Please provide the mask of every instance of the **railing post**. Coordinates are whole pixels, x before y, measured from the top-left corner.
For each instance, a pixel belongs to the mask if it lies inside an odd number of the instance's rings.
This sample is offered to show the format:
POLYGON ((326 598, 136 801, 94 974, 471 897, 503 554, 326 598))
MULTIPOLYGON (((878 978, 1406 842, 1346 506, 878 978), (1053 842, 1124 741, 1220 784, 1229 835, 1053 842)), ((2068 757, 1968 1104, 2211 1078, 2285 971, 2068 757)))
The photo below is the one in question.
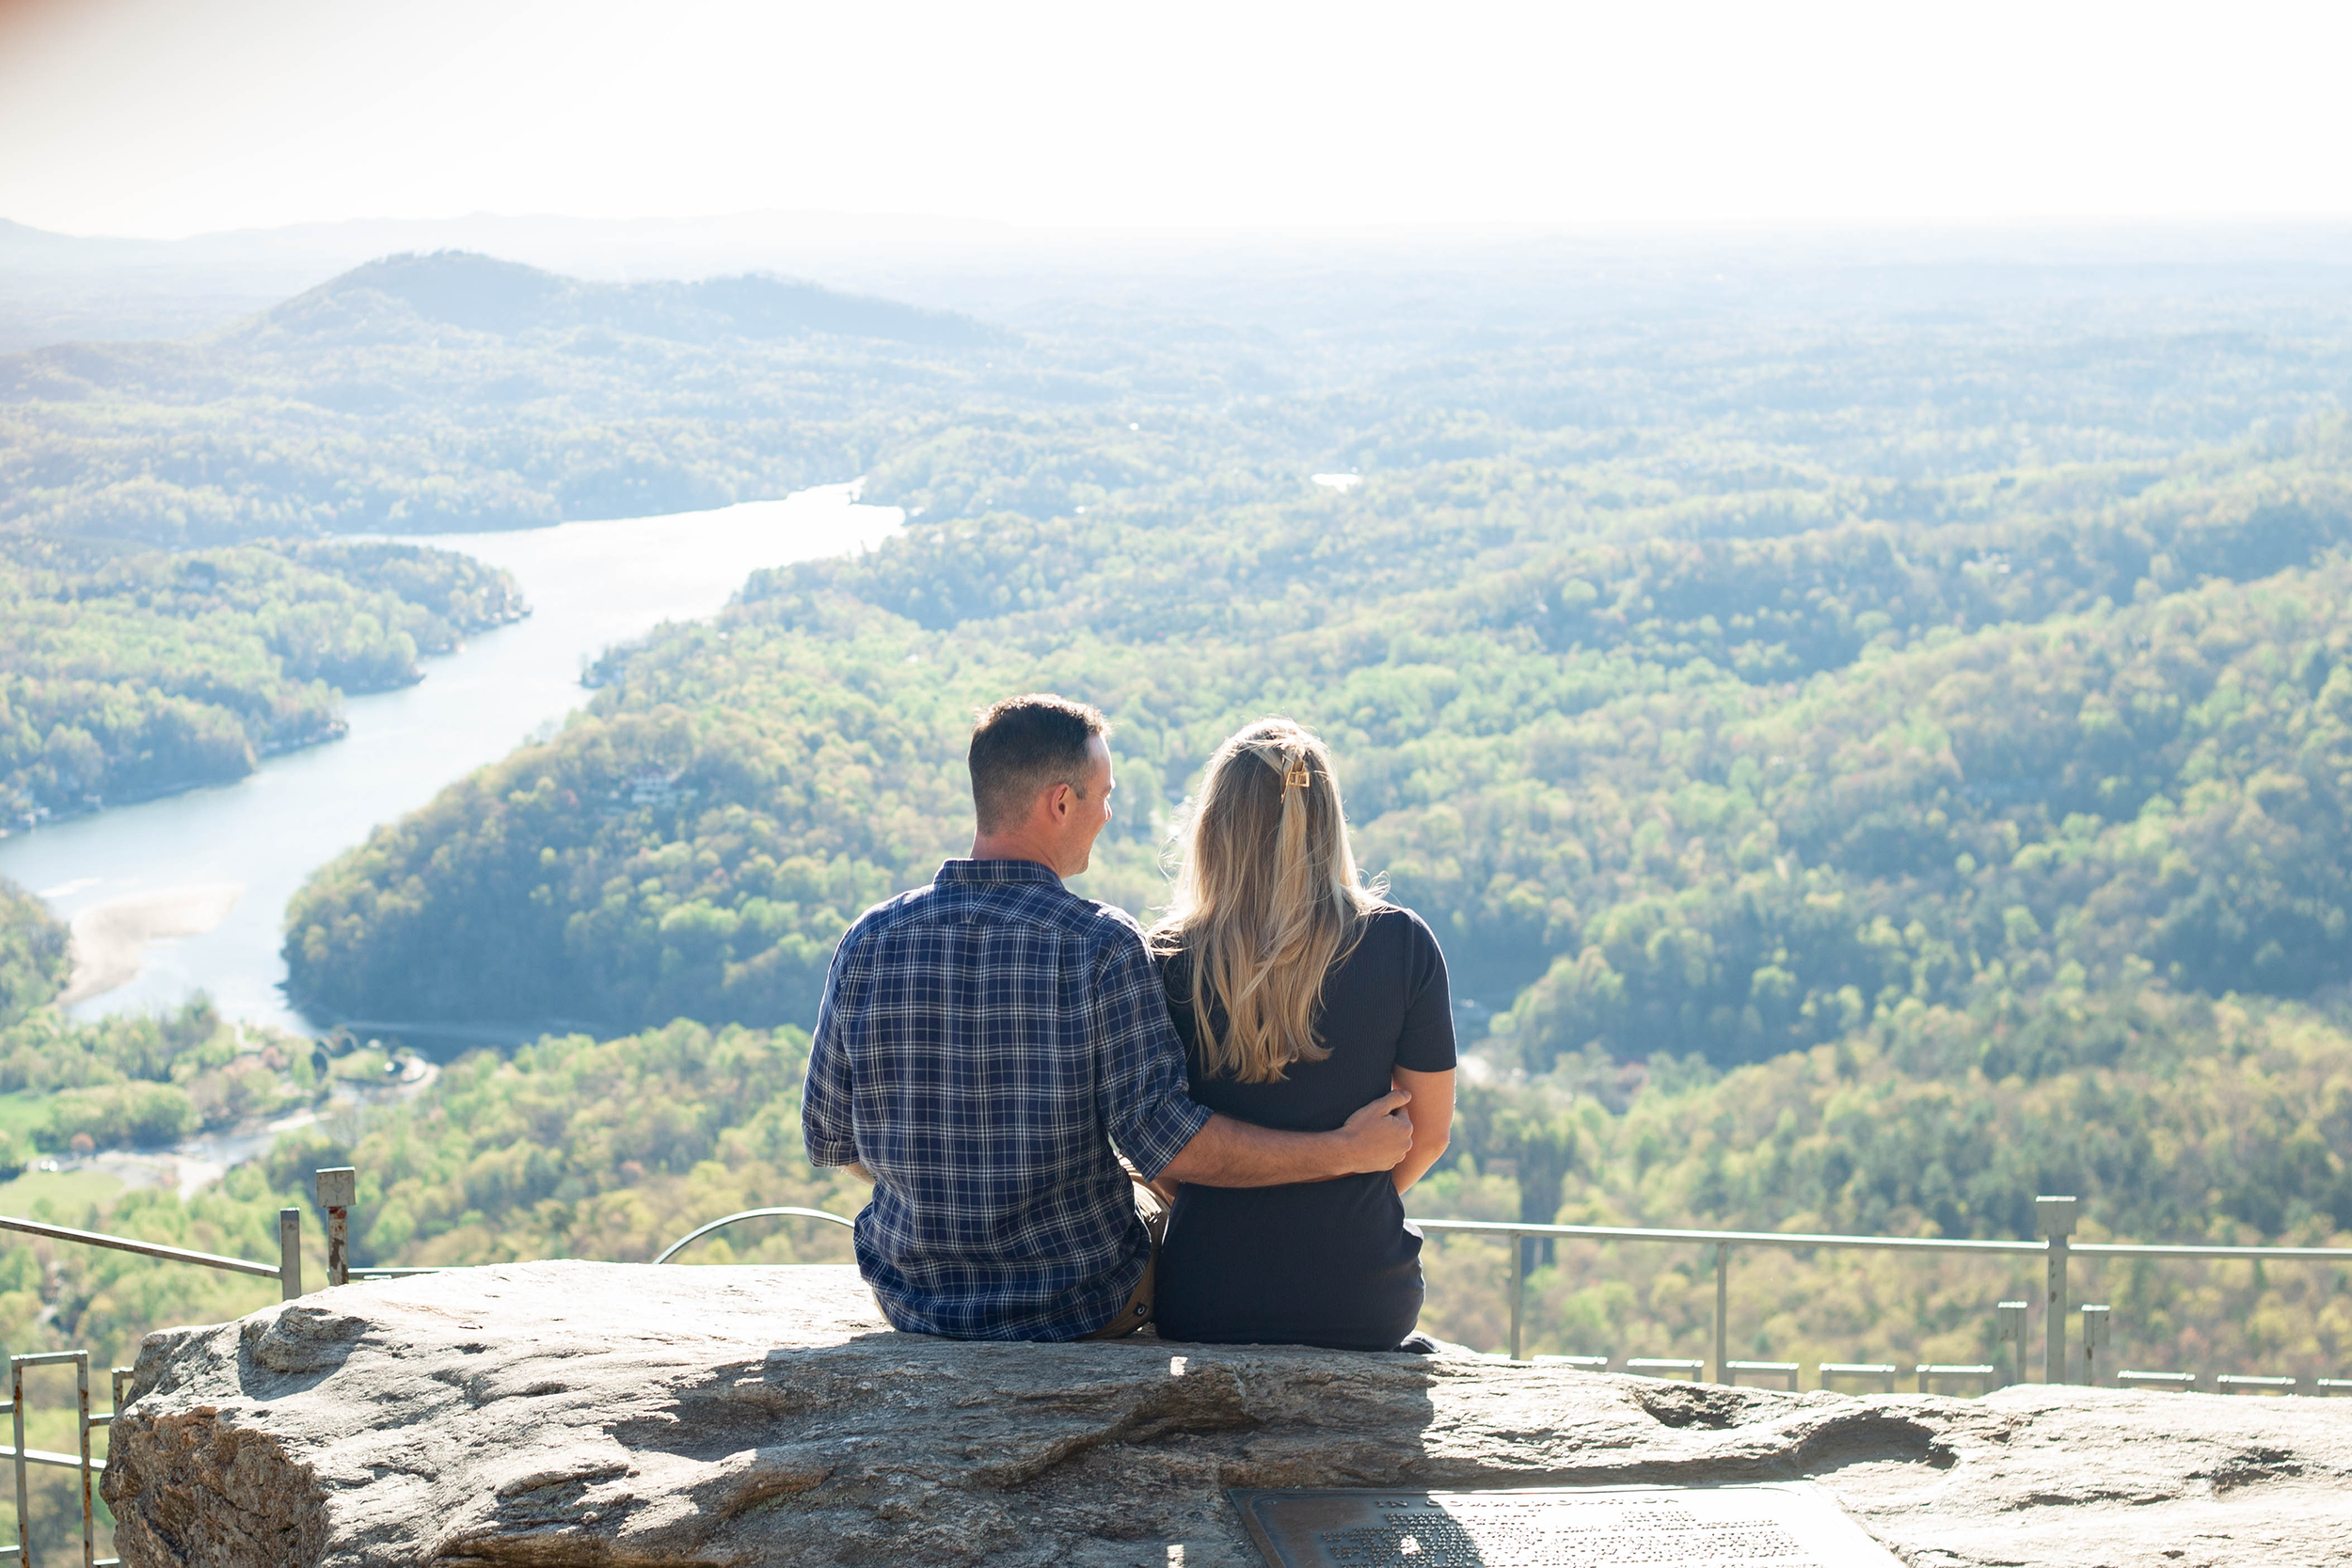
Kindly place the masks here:
POLYGON ((356 1170, 349 1166, 320 1168, 315 1173, 317 1198, 326 1215, 327 1230, 327 1284, 332 1288, 348 1282, 348 1211, 356 1202, 356 1170))
POLYGON ((2036 1201, 2040 1228, 2047 1240, 2047 1294, 2044 1306, 2044 1383, 2058 1386, 2068 1382, 2066 1314, 2068 1310, 2067 1271, 2068 1239, 2075 1227, 2077 1199, 2074 1196, 2038 1196, 2036 1201))
POLYGON ((95 1568, 94 1506, 91 1465, 89 1355, 87 1350, 75 1354, 78 1400, 78 1424, 80 1476, 84 1522, 84 1568, 95 1568))
POLYGON ((1715 1249, 1715 1298, 1713 1345, 1713 1382, 1726 1384, 1728 1263, 1730 1249, 1727 1243, 1718 1243, 1715 1249))
POLYGON ((1996 1303, 1996 1345, 2007 1344, 2014 1347, 2010 1353, 2010 1365, 2015 1382, 2027 1382, 2025 1356, 2026 1353, 2028 1303, 2021 1299, 1996 1303))
POLYGON ((281 1300, 293 1300, 303 1294, 301 1247, 300 1241, 301 1211, 292 1207, 279 1210, 281 1300))
POLYGON ((1510 1236, 1512 1268, 1509 1355, 1515 1361, 1523 1359, 1523 1310, 1526 1239, 1515 1230, 1510 1236))
POLYGON ((34 1559, 29 1528, 29 1488, 27 1472, 24 1367, 21 1359, 11 1356, 10 1361, 13 1418, 15 1489, 19 1542, 18 1561, 21 1568, 28 1568, 34 1559))
POLYGON ((2104 1360, 2111 1328, 2110 1308, 2107 1305, 2085 1305, 2081 1309, 2084 1384, 2098 1386, 2100 1363, 2104 1360))

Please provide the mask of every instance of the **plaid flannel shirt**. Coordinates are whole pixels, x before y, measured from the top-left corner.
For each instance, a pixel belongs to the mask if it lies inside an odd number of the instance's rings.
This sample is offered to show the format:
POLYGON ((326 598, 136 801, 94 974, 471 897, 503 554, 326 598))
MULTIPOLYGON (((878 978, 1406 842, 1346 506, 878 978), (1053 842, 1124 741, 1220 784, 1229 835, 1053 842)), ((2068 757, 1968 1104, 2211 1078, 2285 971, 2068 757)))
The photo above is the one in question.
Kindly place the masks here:
POLYGON ((815 1034, 802 1108, 805 1148, 817 1166, 860 1163, 877 1178, 871 1201, 856 1219, 855 1244, 862 1274, 898 1329, 959 1338, 1054 1340, 1080 1338, 1108 1323, 1138 1282, 1150 1251, 1113 1145, 1148 1177, 1157 1176, 1211 1117, 1185 1094, 1186 1063, 1138 928, 1123 912, 1067 893, 1053 871, 1034 862, 949 860, 931 883, 868 910, 845 934, 832 964, 815 1034))

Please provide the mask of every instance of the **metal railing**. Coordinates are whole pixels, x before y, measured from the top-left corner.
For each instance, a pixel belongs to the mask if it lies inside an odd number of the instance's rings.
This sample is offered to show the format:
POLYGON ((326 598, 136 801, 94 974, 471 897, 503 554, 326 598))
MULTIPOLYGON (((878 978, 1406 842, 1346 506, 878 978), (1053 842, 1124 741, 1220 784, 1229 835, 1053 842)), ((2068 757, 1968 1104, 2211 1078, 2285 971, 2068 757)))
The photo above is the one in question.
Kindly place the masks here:
MULTIPOLYGON (((13 1217, 0 1215, 0 1229, 134 1253, 153 1258, 199 1265, 253 1276, 285 1279, 287 1275, 280 1266, 13 1217)), ((282 1291, 282 1300, 300 1295, 299 1240, 300 1210, 287 1209, 280 1212, 281 1246, 293 1245, 291 1288, 282 1291)))
POLYGON ((769 1207, 739 1212, 706 1224, 673 1243, 652 1260, 657 1264, 666 1263, 680 1251, 694 1242, 740 1221, 761 1217, 788 1216, 813 1219, 853 1229, 855 1221, 824 1211, 799 1207, 769 1207))
MULTIPOLYGON (((12 1417, 13 1443, 0 1449, 13 1470, 17 1542, 0 1547, 0 1559, 29 1568, 33 1561, 29 1467, 35 1465, 78 1470, 82 1516, 82 1560, 86 1568, 112 1568, 120 1559, 96 1557, 96 1506, 92 1432, 110 1428, 120 1414, 124 1388, 133 1368, 111 1368, 111 1410, 92 1413, 89 1352, 84 1350, 9 1355, 10 1387, 7 1409, 12 1417), (27 1447, 25 1368, 70 1364, 76 1370, 78 1452, 70 1453, 27 1447)), ((288 1209, 280 1212, 281 1265, 276 1265, 8 1216, 0 1216, 0 1229, 281 1281, 281 1300, 302 1294, 299 1252, 299 1210, 288 1209)))
MULTIPOLYGON (((1729 1358, 1730 1257, 1740 1248, 1860 1250, 2042 1258, 2043 1382, 2067 1383, 2068 1265, 2073 1257, 2225 1260, 2302 1260, 2352 1266, 2352 1248, 2074 1243, 2077 1199, 2044 1196, 2035 1200, 2042 1241, 1900 1237, 1426 1219, 1410 1221, 1425 1233, 1483 1235, 1511 1242, 1509 1356, 1524 1361, 1528 1241, 1549 1239, 1710 1247, 1715 1276, 1711 1361, 1651 1357, 1629 1357, 1626 1368, 1652 1375, 1711 1373, 1714 1384, 1737 1384, 1741 1374, 1783 1377, 1792 1389, 1799 1384, 1799 1364, 1729 1358)), ((18 1544, 0 1546, 0 1558, 30 1567, 28 1465, 64 1466, 81 1472, 85 1568, 103 1568, 119 1560, 97 1560, 91 1434, 118 1419, 130 1368, 112 1369, 113 1411, 91 1414, 87 1351, 9 1356, 15 1444, 0 1450, 14 1465, 18 1544), (70 1364, 77 1368, 79 1453, 27 1449, 24 1439, 24 1368, 70 1364)), ((0 1229, 279 1281, 282 1301, 303 1295, 300 1209, 279 1210, 280 1261, 273 1264, 4 1215, 0 1229)), ((348 1214, 357 1198, 356 1170, 348 1166, 317 1170, 317 1196, 326 1222, 326 1285, 443 1272, 437 1267, 352 1267, 348 1256, 348 1214)), ((653 1261, 667 1264, 689 1245, 733 1225, 762 1217, 802 1218, 853 1229, 854 1220, 821 1210, 784 1205, 737 1212, 699 1227, 662 1250, 653 1261)), ((2108 1308, 2095 1304, 2083 1307, 2085 1380, 2096 1380, 2108 1337, 2108 1308)), ((1996 1338, 2015 1345, 2022 1375, 2029 1303, 2006 1300, 1996 1307, 1996 1338)), ((1937 1379, 1972 1378, 1990 1387, 1997 1372, 1992 1365, 1920 1364, 1910 1369, 1923 1392, 1937 1379)), ((2297 1392, 2297 1379, 2231 1373, 2214 1377, 2216 1391, 2297 1392)), ((1890 1389, 1900 1369, 1887 1363, 1823 1363, 1816 1369, 1822 1380, 1869 1376, 1890 1389)), ((2195 1373, 2122 1371, 2113 1374, 2125 1386, 2193 1388, 2195 1373)), ((1547 1355, 1536 1359, 1605 1370, 1607 1357, 1547 1355)), ((2352 1379, 2313 1379, 2317 1394, 2352 1393, 2352 1379)))
POLYGON ((15 1544, 0 1548, 0 1558, 31 1564, 29 1465, 38 1465, 72 1468, 79 1472, 82 1519, 82 1557, 87 1568, 118 1568, 119 1558, 96 1558, 96 1506, 91 1432, 110 1427, 119 1413, 123 1388, 132 1368, 112 1369, 112 1409, 103 1415, 91 1413, 89 1355, 86 1350, 9 1356, 10 1394, 8 1407, 12 1417, 14 1445, 0 1449, 12 1463, 19 1539, 15 1544), (64 1453, 26 1447, 24 1369, 48 1365, 72 1365, 76 1371, 78 1401, 77 1425, 78 1453, 64 1453))
MULTIPOLYGON (((112 1409, 100 1415, 91 1411, 88 1351, 67 1351, 8 1356, 14 1444, 0 1449, 14 1474, 17 1541, 0 1547, 0 1559, 29 1568, 32 1562, 29 1466, 36 1465, 78 1469, 83 1519, 81 1558, 86 1568, 107 1568, 120 1560, 96 1557, 96 1505, 91 1433, 110 1428, 120 1414, 123 1391, 134 1369, 112 1368, 112 1409), (77 1369, 77 1454, 28 1448, 25 1439, 25 1368, 70 1364, 77 1369)), ((0 1214, 0 1229, 279 1282, 281 1301, 304 1295, 301 1246, 301 1209, 291 1207, 278 1211, 279 1261, 275 1264, 0 1214)), ((320 1200, 327 1218, 327 1284, 343 1284, 353 1274, 347 1263, 347 1215, 355 1196, 354 1170, 336 1166, 316 1172, 320 1200)))
MULTIPOLYGON (((2069 1309, 2068 1266, 2072 1258, 2280 1261, 2312 1261, 2352 1266, 2352 1248, 2073 1243, 2079 1203, 2074 1196, 2043 1196, 2035 1199, 2042 1242, 1959 1238, 1875 1237, 1829 1234, 1582 1226, 1439 1219, 1410 1221, 1424 1232, 1483 1234, 1511 1239, 1510 1358, 1523 1361, 1527 1240, 1546 1238, 1711 1246, 1715 1277, 1711 1382, 1725 1383, 1734 1370, 1728 1355, 1730 1259, 1738 1248, 1842 1249, 2042 1258, 2044 1264, 2042 1382, 2060 1385, 2070 1381, 2066 1320, 2069 1309)), ((2107 1340, 2107 1307, 2086 1306, 2085 1378, 2095 1378, 2107 1340)), ((2018 1344, 2019 1370, 2024 1371, 2026 1302, 2001 1303, 2002 1338, 2018 1344)), ((1914 1370, 1924 1378, 1962 1370, 1923 1365, 1914 1370)))
MULTIPOLYGON (((2067 1330, 2069 1261, 2073 1257, 2177 1259, 2301 1260, 2352 1265, 2352 1248, 2072 1243, 2079 1204, 2074 1196, 2042 1196, 2035 1199, 2042 1242, 1588 1226, 1444 1219, 1410 1220, 1424 1232, 1484 1234, 1511 1240, 1509 1355, 1523 1361, 1527 1241, 1546 1238, 1711 1246, 1715 1281, 1711 1363, 1642 1356, 1628 1359, 1626 1369, 1656 1374, 1708 1370, 1715 1384, 1736 1383, 1741 1370, 1786 1376, 1791 1388, 1799 1382, 1796 1363, 1737 1362, 1728 1356, 1730 1258, 1737 1248, 1841 1249, 2042 1258, 2045 1267, 2043 1382, 2070 1382, 2067 1330)), ((745 1219, 792 1215, 853 1227, 854 1221, 818 1209, 782 1207, 743 1211, 707 1223, 665 1248, 655 1261, 667 1262, 690 1243, 745 1219)), ((2092 1303, 2083 1307, 2083 1382, 2096 1383, 2108 1341, 2109 1307, 2092 1303)), ((1908 1369, 1924 1393, 1937 1381, 1972 1379, 1990 1389, 1999 1373, 1993 1365, 1918 1363, 1908 1369)), ((1996 1310, 1997 1338, 2016 1345, 2017 1371, 2026 1371, 2027 1302, 2000 1302, 1996 1310)), ((1823 1386, 1840 1376, 1879 1378, 1889 1390, 1902 1369, 1890 1364, 1822 1363, 1816 1369, 1823 1386)), ((2216 1386, 2281 1387, 2281 1380, 2226 1374, 2216 1386)), ((2352 1391, 2352 1380, 2318 1379, 2316 1392, 2352 1391)), ((2117 1379, 2172 1384, 2172 1375, 2121 1373, 2117 1379)), ((1607 1357, 1564 1356, 1553 1360, 1607 1366, 1607 1357)))

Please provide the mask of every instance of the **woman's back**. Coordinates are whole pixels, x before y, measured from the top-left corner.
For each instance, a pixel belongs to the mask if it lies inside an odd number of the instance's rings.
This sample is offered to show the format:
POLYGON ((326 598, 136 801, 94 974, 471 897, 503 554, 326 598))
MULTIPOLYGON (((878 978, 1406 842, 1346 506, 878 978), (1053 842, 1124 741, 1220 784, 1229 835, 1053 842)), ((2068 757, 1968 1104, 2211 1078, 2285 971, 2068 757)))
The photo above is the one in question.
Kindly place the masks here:
MULTIPOLYGON (((1156 1317, 1163 1337, 1214 1341, 1310 1343, 1359 1349, 1392 1349, 1411 1330, 1421 1304, 1420 1234, 1404 1224, 1401 1200, 1388 1172, 1325 1182, 1247 1190, 1184 1186, 1178 1196, 1162 1255, 1156 1317)), ((1443 957, 1427 926, 1407 910, 1382 907, 1365 917, 1361 936, 1331 970, 1324 985, 1314 1033, 1327 1057, 1290 1063, 1281 1081, 1256 1083, 1204 1072, 1200 1021, 1193 1015, 1189 954, 1178 953, 1163 966, 1171 1016, 1186 1047, 1192 1097, 1204 1106, 1259 1125, 1293 1131, 1329 1131, 1390 1087, 1392 1069, 1444 1073, 1456 1065, 1452 1016, 1443 957)))

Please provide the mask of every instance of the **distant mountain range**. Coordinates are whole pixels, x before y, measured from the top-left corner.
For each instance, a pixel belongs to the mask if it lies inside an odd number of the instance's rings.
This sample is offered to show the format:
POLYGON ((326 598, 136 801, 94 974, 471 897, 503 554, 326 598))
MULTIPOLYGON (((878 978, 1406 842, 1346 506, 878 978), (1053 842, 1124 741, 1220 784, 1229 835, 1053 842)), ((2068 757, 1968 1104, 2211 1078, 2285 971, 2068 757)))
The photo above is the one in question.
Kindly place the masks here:
POLYGON ((828 290, 815 284, 756 274, 683 282, 610 283, 579 279, 471 252, 395 255, 362 265, 262 314, 228 335, 250 341, 273 333, 338 335, 363 322, 381 331, 388 309, 421 323, 508 337, 592 326, 683 342, 710 343, 731 339, 764 341, 826 335, 952 348, 980 345, 1002 335, 965 316, 828 290))
POLYGON ((430 531, 694 510, 861 474, 882 429, 960 406, 977 379, 1013 374, 1025 340, 972 317, 764 275, 641 284, 587 280, 477 254, 443 252, 383 257, 213 330, 163 341, 60 341, 0 356, 0 533, 190 546, 362 530, 430 531))
POLYGON ((1004 248, 1014 230, 996 225, 823 214, 768 213, 712 219, 621 221, 482 214, 445 220, 364 220, 218 232, 171 240, 61 234, 0 218, 0 351, 70 341, 174 338, 217 329, 372 261, 402 253, 476 252, 609 282, 779 272, 834 286, 925 295, 896 262, 921 257, 961 258, 1004 248))
POLYGON ((1073 230, 914 215, 768 211, 687 218, 599 219, 485 213, 446 219, 368 219, 216 232, 172 240, 61 235, 0 218, 0 350, 72 341, 181 337, 222 327, 373 260, 402 253, 478 252, 574 277, 619 282, 771 273, 1041 329, 1081 319, 1089 333, 1123 336, 1139 307, 1275 330, 1524 327, 1608 309, 1710 308, 1724 300, 1804 312, 2031 294, 2144 295, 2340 297, 2352 272, 2352 224, 2045 225, 1975 229, 1641 230, 1490 225, 1311 230, 1073 230))

